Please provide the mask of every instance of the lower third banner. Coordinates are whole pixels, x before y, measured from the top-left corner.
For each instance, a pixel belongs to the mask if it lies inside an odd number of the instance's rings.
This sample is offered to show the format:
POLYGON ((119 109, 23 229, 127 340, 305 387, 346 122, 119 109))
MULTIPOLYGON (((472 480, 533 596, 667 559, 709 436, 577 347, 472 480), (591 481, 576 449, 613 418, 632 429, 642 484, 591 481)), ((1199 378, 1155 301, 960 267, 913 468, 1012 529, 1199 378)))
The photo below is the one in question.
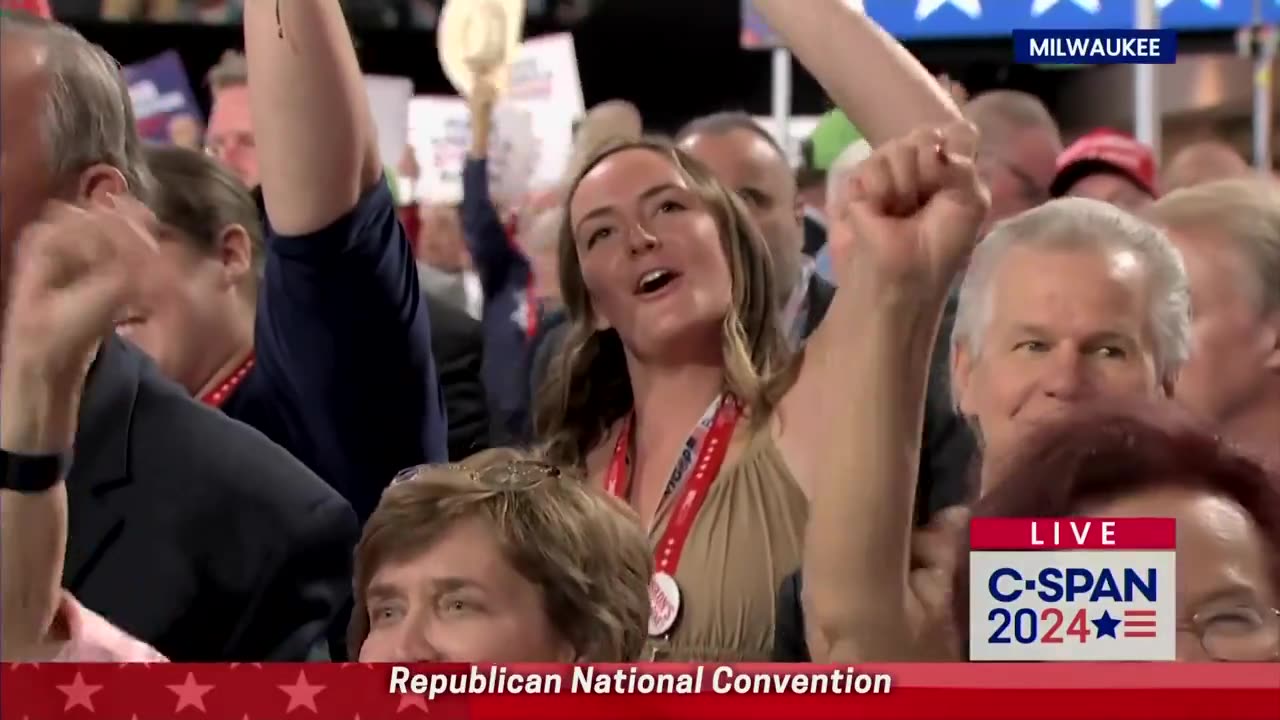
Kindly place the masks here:
POLYGON ((1280 664, 1050 664, 870 665, 866 666, 669 664, 564 666, 538 665, 484 666, 330 664, 148 665, 6 664, 0 674, 0 716, 8 720, 181 720, 185 718, 216 720, 482 720, 502 718, 525 720, 674 720, 859 719, 1075 720, 1082 718, 1173 720, 1274 720, 1280 716, 1280 664))

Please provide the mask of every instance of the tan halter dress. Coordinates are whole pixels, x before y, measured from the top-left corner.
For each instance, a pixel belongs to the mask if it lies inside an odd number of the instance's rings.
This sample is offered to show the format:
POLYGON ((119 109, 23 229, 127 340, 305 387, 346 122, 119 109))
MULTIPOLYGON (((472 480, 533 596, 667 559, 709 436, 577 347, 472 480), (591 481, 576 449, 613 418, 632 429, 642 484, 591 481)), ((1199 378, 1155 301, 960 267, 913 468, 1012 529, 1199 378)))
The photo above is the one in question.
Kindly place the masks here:
MULTIPOLYGON (((767 425, 754 432, 746 422, 738 424, 726 461, 692 524, 675 576, 680 587, 681 605, 679 620, 668 637, 650 640, 643 659, 664 661, 755 662, 769 661, 772 652, 778 588, 785 577, 800 567, 804 527, 808 513, 808 501, 788 469, 767 425)), ((650 538, 655 545, 662 536, 673 511, 669 500, 660 507, 650 538)))

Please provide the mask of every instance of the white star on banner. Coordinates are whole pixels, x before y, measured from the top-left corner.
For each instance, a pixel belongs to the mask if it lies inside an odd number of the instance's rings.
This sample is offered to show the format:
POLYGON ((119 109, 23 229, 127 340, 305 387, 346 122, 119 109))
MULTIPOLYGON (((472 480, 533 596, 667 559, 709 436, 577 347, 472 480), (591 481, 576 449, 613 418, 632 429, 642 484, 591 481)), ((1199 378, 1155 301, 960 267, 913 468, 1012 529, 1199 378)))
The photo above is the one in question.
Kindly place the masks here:
POLYGON ((70 685, 59 685, 55 687, 67 696, 64 712, 78 706, 83 707, 89 711, 94 712, 93 704, 91 699, 94 694, 102 689, 103 685, 90 685, 85 683, 81 673, 77 673, 70 685))
POLYGON ((424 696, 419 694, 402 694, 400 700, 397 713, 403 712, 408 709, 413 708, 421 709, 425 713, 429 713, 424 696))
POLYGON ((305 707, 313 712, 318 712, 315 697, 324 690, 326 686, 310 685, 305 677, 305 673, 300 671, 299 677, 294 685, 282 685, 277 687, 290 696, 290 701, 285 713, 305 707))
MULTIPOLYGON (((1064 0, 1034 0, 1031 10, 1032 17, 1038 17, 1044 14, 1064 0)), ((1097 14, 1100 10, 1100 0, 1067 0, 1073 3, 1081 9, 1091 14, 1097 14)))
POLYGON ((933 14, 944 5, 950 5, 962 12, 971 19, 979 18, 982 12, 980 0, 918 0, 915 15, 916 20, 924 20, 933 14))
POLYGON ((174 692, 178 697, 175 713, 189 707, 195 708, 201 712, 206 712, 203 696, 214 689, 214 685, 201 685, 196 682, 193 673, 189 673, 182 685, 167 685, 168 689, 174 692))
MULTIPOLYGON (((1203 5, 1211 9, 1218 10, 1222 9, 1222 0, 1199 0, 1203 5)), ((1157 8, 1162 10, 1168 7, 1178 0, 1156 0, 1157 8)))

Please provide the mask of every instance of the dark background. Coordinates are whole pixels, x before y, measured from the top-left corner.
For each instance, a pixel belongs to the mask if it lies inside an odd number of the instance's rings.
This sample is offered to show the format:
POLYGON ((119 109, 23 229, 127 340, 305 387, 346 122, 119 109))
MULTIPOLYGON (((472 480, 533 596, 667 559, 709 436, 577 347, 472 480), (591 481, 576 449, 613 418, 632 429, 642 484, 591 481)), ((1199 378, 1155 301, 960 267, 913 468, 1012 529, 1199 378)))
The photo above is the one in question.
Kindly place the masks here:
MULTIPOLYGON (((672 131, 690 117, 719 110, 740 109, 765 116, 771 112, 770 54, 766 51, 746 51, 739 48, 739 3, 735 0, 598 0, 586 18, 567 26, 551 16, 533 17, 525 24, 527 36, 566 30, 573 31, 587 107, 607 99, 622 98, 637 104, 652 130, 672 131)), ((93 41, 102 45, 125 65, 175 48, 180 52, 202 103, 208 102, 202 78, 226 49, 243 47, 239 26, 88 22, 63 15, 93 41)), ((947 72, 974 93, 997 87, 1022 89, 1037 94, 1053 109, 1063 77, 1083 70, 1044 70, 1029 66, 1010 66, 1011 44, 1006 40, 909 44, 910 49, 934 72, 947 72)), ((351 13, 362 67, 366 73, 411 76, 419 93, 446 94, 453 93, 438 64, 432 31, 419 29, 388 29, 369 26, 378 14, 368 11, 351 13)), ((798 65, 793 71, 793 113, 814 115, 829 107, 821 89, 798 65)), ((1230 48, 1232 39, 1228 35, 1180 37, 1180 52, 1230 48)))

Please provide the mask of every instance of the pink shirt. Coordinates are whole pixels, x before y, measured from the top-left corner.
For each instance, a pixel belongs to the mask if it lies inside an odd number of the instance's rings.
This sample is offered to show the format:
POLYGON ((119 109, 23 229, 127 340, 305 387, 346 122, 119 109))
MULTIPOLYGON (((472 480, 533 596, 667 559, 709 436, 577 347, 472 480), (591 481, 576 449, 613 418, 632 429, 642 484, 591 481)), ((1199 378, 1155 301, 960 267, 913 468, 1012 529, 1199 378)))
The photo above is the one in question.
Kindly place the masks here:
POLYGON ((69 593, 64 592, 53 627, 66 630, 68 639, 63 642, 52 662, 167 662, 166 658, 154 649, 121 630, 101 616, 78 603, 69 593))

